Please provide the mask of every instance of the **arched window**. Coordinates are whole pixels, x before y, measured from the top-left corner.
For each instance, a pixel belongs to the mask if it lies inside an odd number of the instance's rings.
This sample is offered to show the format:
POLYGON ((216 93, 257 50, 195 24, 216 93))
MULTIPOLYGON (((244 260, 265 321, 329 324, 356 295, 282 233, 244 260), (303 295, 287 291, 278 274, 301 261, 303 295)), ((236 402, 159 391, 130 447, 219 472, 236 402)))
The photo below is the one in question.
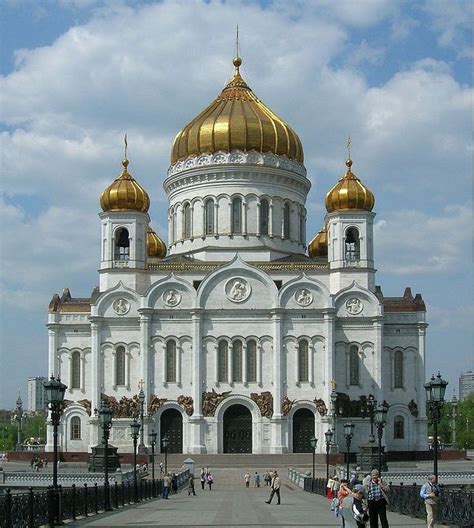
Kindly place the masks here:
POLYGON ((354 345, 350 347, 349 371, 350 385, 359 385, 359 351, 357 346, 354 345))
POLYGON ((76 351, 72 353, 71 362, 71 389, 80 389, 81 385, 81 359, 80 352, 76 351))
POLYGON ((305 235, 305 212, 304 207, 300 207, 299 218, 299 226, 300 244, 305 245, 306 238, 305 235))
POLYGON ((242 350, 243 349, 241 341, 234 341, 232 347, 233 347, 232 352, 233 350, 232 357, 232 381, 237 382, 242 382, 242 361, 243 357, 242 350))
POLYGON ((213 234, 214 232, 214 202, 212 199, 208 199, 205 203, 205 233, 206 235, 213 234))
POLYGON ((125 355, 125 349, 122 345, 116 348, 115 367, 115 384, 118 386, 124 386, 126 383, 126 379, 125 372, 126 368, 125 355))
POLYGON ((403 416, 396 416, 394 419, 394 439, 404 439, 405 437, 404 424, 404 420, 403 416))
POLYGON ((71 418, 70 425, 70 439, 73 440, 80 440, 81 438, 81 421, 80 417, 76 416, 75 416, 71 418))
POLYGON ((394 353, 394 388, 403 388, 403 352, 399 350, 394 353))
POLYGON ((166 382, 176 382, 176 342, 173 340, 169 340, 166 344, 166 382))
POLYGON ((298 366, 298 382, 307 382, 309 379, 309 349, 307 340, 302 340, 299 342, 298 353, 298 357, 299 361, 298 366))
POLYGON ((345 259, 347 262, 356 261, 360 259, 360 250, 359 233, 357 229, 352 227, 347 230, 346 234, 345 247, 345 259))
POLYGON ((250 340, 247 344, 247 351, 246 349, 247 357, 247 382, 257 382, 257 346, 255 340, 250 340))
POLYGON ((188 239, 186 238, 191 238, 191 224, 192 220, 191 215, 191 207, 190 203, 186 203, 184 207, 183 214, 183 222, 184 220, 183 229, 183 238, 188 239))
POLYGON ((269 231, 269 203, 267 199, 262 199, 260 203, 260 213, 259 224, 260 228, 259 231, 261 235, 268 235, 269 231))
POLYGON ((117 230, 115 237, 115 260, 129 260, 130 256, 130 247, 129 234, 127 228, 121 228, 117 230))
POLYGON ((239 197, 237 197, 232 200, 232 210, 231 229, 232 234, 242 234, 242 199, 239 197))
POLYGON ((221 340, 218 344, 218 382, 228 382, 228 345, 227 341, 221 340))
POLYGON ((289 203, 286 202, 284 206, 283 215, 283 234, 284 238, 289 239, 290 237, 290 207, 289 203))

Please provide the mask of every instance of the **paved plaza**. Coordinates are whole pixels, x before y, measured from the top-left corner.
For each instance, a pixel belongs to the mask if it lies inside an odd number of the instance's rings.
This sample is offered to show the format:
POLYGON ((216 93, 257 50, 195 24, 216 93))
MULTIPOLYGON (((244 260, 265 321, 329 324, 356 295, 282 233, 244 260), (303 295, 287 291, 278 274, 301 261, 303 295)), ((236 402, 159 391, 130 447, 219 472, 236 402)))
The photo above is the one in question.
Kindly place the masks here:
MULTIPOLYGON (((202 489, 196 478, 196 497, 188 496, 186 489, 166 501, 162 500, 151 501, 106 515, 75 522, 68 526, 99 526, 103 527, 140 526, 184 526, 201 527, 212 526, 216 527, 281 526, 296 526, 334 528, 340 526, 340 522, 329 509, 329 501, 322 497, 305 492, 286 479, 286 469, 279 472, 282 477, 281 506, 276 505, 276 496, 272 505, 265 504, 269 494, 269 487, 253 488, 253 481, 249 489, 245 489, 243 477, 245 470, 239 469, 216 469, 213 473, 215 480, 212 491, 202 489)), ((388 512, 390 527, 402 526, 406 528, 426 525, 423 521, 388 512)))

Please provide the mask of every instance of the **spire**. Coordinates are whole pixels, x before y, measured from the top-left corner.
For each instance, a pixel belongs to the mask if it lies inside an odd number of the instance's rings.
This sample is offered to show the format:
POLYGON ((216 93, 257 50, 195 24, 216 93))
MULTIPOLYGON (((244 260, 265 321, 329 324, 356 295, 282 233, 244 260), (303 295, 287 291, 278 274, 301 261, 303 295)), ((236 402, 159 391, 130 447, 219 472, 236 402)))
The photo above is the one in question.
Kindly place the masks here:
POLYGON ((351 157, 351 138, 350 134, 348 135, 347 144, 348 158, 345 163, 348 169, 348 172, 351 172, 351 168, 353 163, 351 157))
POLYGON ((240 75, 239 68, 242 64, 242 60, 239 55, 239 30, 238 25, 237 23, 236 30, 236 49, 235 56, 233 60, 233 64, 235 68, 234 75, 240 75))
POLYGON ((125 134, 124 137, 124 159, 127 160, 127 155, 128 145, 127 138, 127 134, 125 134))

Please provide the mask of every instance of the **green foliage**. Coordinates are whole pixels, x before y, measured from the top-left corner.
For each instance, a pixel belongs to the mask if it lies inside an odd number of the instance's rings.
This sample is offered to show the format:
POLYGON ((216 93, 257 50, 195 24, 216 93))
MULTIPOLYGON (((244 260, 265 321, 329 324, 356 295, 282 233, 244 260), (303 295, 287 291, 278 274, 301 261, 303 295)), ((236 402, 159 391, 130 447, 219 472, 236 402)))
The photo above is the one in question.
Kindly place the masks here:
MULTIPOLYGON (((22 421, 22 432, 21 437, 22 443, 26 443, 27 440, 31 438, 40 439, 44 443, 46 439, 46 414, 42 413, 34 416, 25 416, 22 421)), ((5 419, 0 422, 0 452, 14 450, 17 440, 17 434, 18 426, 17 422, 12 422, 7 419, 5 419)))

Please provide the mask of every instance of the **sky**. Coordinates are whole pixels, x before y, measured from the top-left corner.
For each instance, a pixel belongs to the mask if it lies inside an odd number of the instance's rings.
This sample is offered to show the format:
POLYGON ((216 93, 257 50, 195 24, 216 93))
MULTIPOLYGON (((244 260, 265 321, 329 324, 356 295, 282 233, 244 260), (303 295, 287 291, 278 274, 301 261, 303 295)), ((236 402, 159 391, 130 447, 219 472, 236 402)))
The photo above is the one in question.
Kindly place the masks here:
POLYGON ((344 172, 347 134, 351 134, 353 171, 376 194, 375 249, 377 280, 386 296, 401 296, 406 286, 422 294, 428 309, 427 377, 439 370, 447 381, 449 398, 461 371, 474 370, 473 331, 472 149, 471 138, 472 95, 471 76, 471 3, 467 0, 261 0, 170 0, 166 1, 98 0, 0 0, 0 226, 1 332, 0 407, 12 408, 20 388, 25 403, 27 377, 47 374, 47 308, 52 295, 67 286, 75 297, 87 297, 98 282, 100 252, 99 194, 120 173, 124 133, 128 135, 130 171, 151 196, 152 227, 166 240, 166 198, 162 186, 170 161, 171 144, 176 133, 216 97, 231 76, 235 42, 235 24, 239 24, 242 75, 260 99, 291 125, 303 141, 306 167, 313 186, 307 200, 309 238, 324 224, 324 195, 344 172))

